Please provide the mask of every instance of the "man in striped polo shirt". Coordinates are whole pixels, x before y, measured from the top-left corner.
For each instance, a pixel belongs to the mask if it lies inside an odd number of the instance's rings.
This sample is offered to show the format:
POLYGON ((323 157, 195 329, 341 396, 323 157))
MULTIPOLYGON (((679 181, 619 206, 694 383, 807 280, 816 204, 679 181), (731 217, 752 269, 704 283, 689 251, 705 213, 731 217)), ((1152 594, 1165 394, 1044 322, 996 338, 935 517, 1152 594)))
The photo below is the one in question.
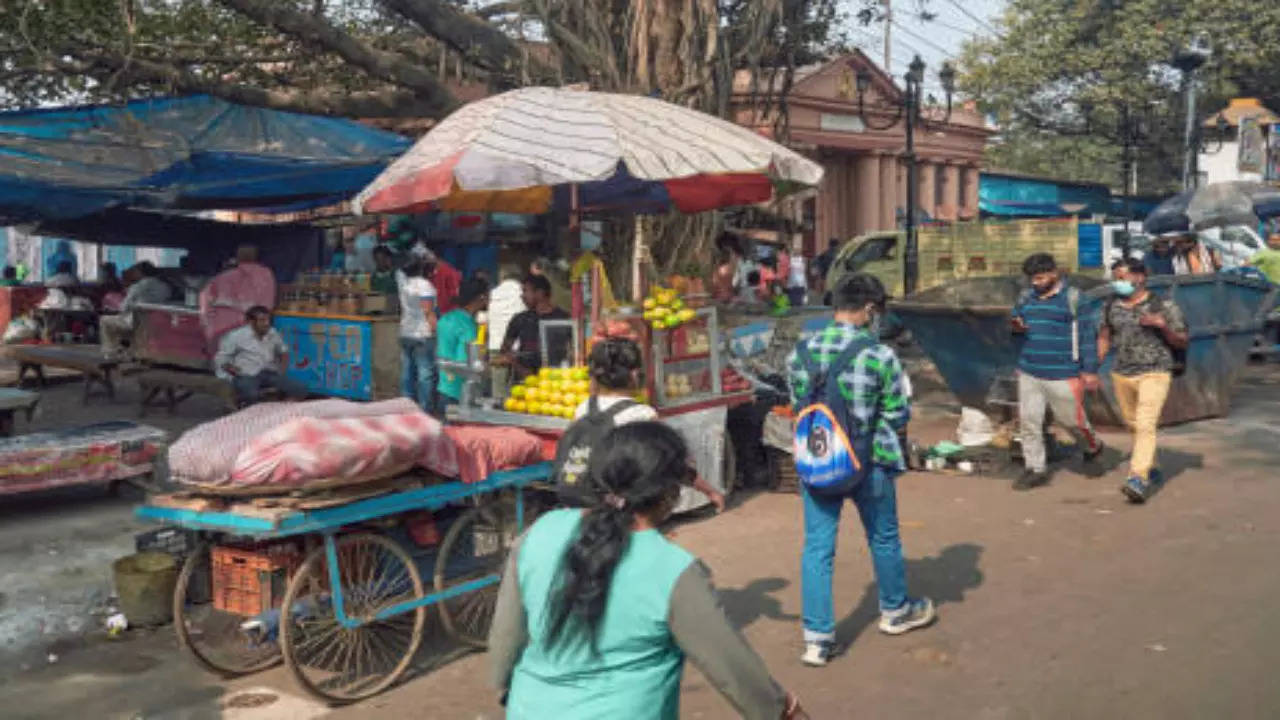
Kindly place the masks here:
POLYGON ((1097 332, 1091 324, 1077 321, 1080 291, 1068 285, 1059 272, 1053 257, 1045 252, 1030 255, 1024 262, 1023 271, 1031 283, 1031 289, 1021 297, 1012 312, 1012 330, 1024 337, 1018 364, 1018 386, 1021 441, 1026 471, 1012 486, 1017 490, 1027 490, 1047 484, 1049 480, 1044 433, 1045 409, 1052 409, 1056 422, 1072 430, 1084 452, 1085 462, 1094 462, 1104 449, 1086 417, 1083 405, 1083 392, 1098 389, 1096 342, 1097 332))

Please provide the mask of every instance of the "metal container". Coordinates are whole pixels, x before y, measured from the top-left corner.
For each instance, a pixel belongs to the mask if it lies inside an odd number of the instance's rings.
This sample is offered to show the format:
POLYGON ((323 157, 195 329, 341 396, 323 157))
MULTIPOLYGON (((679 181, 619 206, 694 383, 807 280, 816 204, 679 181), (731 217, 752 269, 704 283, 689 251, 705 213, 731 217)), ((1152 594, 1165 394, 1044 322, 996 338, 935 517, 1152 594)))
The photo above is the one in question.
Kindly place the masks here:
MULTIPOLYGON (((891 306, 935 365, 951 392, 966 406, 984 408, 993 405, 1002 383, 1015 375, 1020 340, 1009 331, 1010 309, 1027 285, 1020 275, 962 280, 916 294, 891 306)), ((1211 275, 1150 277, 1147 285, 1153 293, 1177 303, 1186 318, 1191 336, 1186 373, 1175 380, 1160 423, 1166 425, 1228 414, 1232 391, 1255 337, 1276 301, 1276 288, 1264 282, 1228 273, 1211 275)), ((1112 296, 1109 286, 1097 278, 1072 276, 1071 283, 1084 291, 1078 313, 1081 322, 1098 323, 1104 302, 1112 296)), ((1088 409, 1091 419, 1101 424, 1120 424, 1110 382, 1110 361, 1101 370, 1106 394, 1089 398, 1088 409)))

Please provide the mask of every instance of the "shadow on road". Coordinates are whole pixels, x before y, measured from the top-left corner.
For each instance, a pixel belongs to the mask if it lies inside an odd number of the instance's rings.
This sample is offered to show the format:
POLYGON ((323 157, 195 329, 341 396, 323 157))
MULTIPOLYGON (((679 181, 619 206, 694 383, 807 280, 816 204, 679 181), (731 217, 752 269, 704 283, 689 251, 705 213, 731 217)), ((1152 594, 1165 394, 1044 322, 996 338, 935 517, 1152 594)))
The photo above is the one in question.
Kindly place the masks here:
MULTIPOLYGON (((908 586, 913 597, 926 596, 932 598, 937 606, 963 602, 966 591, 979 587, 985 578, 979 567, 983 547, 969 542, 945 547, 938 555, 919 559, 906 559, 908 586)), ((867 586, 861 600, 845 618, 836 624, 836 646, 842 652, 852 645, 864 630, 879 619, 879 602, 876 582, 872 581, 867 586)))
POLYGON ((789 581, 779 577, 755 579, 742 588, 719 588, 718 592, 725 612, 733 626, 738 629, 743 629, 762 617, 774 620, 793 622, 799 620, 800 616, 783 612, 781 602, 774 594, 788 587, 789 581))

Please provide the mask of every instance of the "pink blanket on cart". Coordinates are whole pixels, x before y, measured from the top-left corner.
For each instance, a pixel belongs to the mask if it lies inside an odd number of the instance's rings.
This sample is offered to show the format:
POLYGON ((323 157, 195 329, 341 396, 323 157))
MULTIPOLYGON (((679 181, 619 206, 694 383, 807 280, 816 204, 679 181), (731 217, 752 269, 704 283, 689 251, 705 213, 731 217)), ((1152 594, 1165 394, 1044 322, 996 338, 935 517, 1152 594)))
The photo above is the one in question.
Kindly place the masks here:
MULTIPOLYGON (((401 398, 382 402, 364 403, 333 399, 296 403, 262 403, 194 428, 183 435, 169 450, 169 467, 174 479, 185 483, 209 486, 234 487, 242 485, 248 480, 238 482, 233 479, 233 471, 237 468, 241 454, 256 440, 279 436, 275 431, 300 418, 347 420, 388 416, 415 416, 423 414, 411 400, 401 398)), ((434 429, 422 432, 422 461, 425 467, 446 476, 456 475, 457 469, 453 446, 439 429, 439 423, 429 418, 434 429)))

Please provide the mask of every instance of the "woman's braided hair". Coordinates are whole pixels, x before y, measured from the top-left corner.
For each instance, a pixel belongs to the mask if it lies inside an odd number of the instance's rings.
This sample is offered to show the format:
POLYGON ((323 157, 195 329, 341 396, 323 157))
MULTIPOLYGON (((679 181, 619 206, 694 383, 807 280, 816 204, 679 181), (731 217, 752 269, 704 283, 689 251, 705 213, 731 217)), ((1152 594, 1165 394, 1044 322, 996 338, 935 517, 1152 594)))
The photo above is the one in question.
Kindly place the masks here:
POLYGON ((674 430, 661 422, 639 422, 622 425, 609 432, 594 449, 588 462, 588 480, 597 495, 595 505, 585 511, 576 537, 565 553, 555 587, 549 599, 550 613, 549 643, 553 644, 583 635, 595 650, 600 624, 606 609, 613 575, 629 543, 635 516, 654 512, 677 496, 682 478, 688 471, 688 450, 683 438, 674 430))

